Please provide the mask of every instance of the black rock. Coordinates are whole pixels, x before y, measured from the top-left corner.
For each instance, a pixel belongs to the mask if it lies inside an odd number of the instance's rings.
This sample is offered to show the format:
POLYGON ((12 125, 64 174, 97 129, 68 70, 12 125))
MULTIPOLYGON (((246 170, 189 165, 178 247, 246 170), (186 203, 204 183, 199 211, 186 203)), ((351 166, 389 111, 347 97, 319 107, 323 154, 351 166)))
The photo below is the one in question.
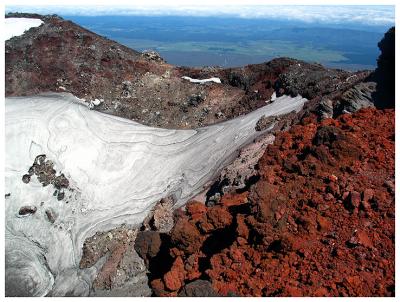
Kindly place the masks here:
POLYGON ((30 182, 31 178, 29 174, 25 174, 24 176, 23 174, 22 181, 27 184, 28 183, 30 182))
POLYGON ((21 207, 19 211, 19 215, 30 215, 34 214, 37 210, 38 209, 34 206, 23 206, 25 207, 21 207))
POLYGON ((142 259, 144 259, 147 264, 149 260, 157 255, 159 251, 161 246, 162 241, 161 243, 160 233, 153 231, 142 231, 144 232, 139 232, 136 239, 134 247, 136 251, 142 259))
POLYGON ((57 200, 59 200, 59 201, 63 199, 64 199, 65 193, 62 191, 60 191, 57 196, 57 200))
POLYGON ((46 209, 45 213, 49 222, 53 224, 55 221, 57 217, 57 216, 53 210, 51 209, 46 209))
POLYGON ((185 285, 178 295, 181 297, 215 297, 219 296, 214 290, 212 287, 211 282, 206 280, 196 280, 194 281, 189 283, 185 285))
POLYGON ((380 109, 387 108, 395 108, 395 29, 396 28, 392 27, 385 33, 384 37, 378 44, 379 49, 381 50, 381 54, 378 59, 377 64, 377 68, 374 74, 377 83, 376 92, 372 95, 374 102, 375 106, 380 109))

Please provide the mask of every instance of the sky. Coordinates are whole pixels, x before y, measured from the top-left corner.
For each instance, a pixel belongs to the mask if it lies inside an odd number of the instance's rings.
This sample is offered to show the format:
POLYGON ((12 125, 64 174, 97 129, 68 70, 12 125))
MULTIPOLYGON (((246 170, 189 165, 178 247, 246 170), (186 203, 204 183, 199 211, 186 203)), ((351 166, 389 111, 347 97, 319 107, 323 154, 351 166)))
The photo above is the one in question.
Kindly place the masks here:
POLYGON ((199 1, 172 2, 167 5, 163 2, 151 1, 136 1, 127 3, 123 5, 119 4, 109 5, 39 5, 6 5, 5 12, 12 12, 18 11, 23 12, 33 12, 43 14, 52 14, 92 16, 111 15, 146 15, 153 16, 168 15, 191 16, 230 16, 244 18, 258 18, 275 19, 313 23, 356 23, 370 25, 390 25, 395 23, 395 10, 393 5, 338 5, 311 5, 267 5, 249 1, 212 2, 203 0, 201 5, 197 4, 199 1))

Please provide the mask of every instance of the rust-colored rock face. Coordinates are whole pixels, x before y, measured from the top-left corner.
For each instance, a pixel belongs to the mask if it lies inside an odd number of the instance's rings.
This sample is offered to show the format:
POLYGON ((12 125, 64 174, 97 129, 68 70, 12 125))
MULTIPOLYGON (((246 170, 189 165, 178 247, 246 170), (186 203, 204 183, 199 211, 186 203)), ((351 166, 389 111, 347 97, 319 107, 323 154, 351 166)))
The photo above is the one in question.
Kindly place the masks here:
POLYGON ((226 194, 215 206, 208 208, 197 202, 187 204, 186 212, 179 215, 176 224, 171 233, 172 241, 168 254, 174 258, 171 269, 151 284, 156 295, 174 296, 186 293, 185 285, 200 280, 210 280, 213 289, 218 295, 261 296, 394 296, 394 233, 394 110, 363 109, 352 115, 343 115, 336 119, 327 119, 319 123, 314 116, 306 117, 289 131, 279 133, 274 143, 269 146, 259 162, 260 180, 247 191, 235 194, 226 194))

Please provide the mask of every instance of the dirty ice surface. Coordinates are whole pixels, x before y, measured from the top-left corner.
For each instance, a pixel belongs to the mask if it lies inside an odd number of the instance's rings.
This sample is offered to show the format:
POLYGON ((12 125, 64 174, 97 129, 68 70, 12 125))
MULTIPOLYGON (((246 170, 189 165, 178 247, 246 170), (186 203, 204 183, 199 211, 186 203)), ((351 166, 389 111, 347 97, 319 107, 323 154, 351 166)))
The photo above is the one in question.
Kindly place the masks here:
POLYGON ((172 194, 176 200, 175 207, 179 207, 201 191, 204 185, 212 179, 221 168, 234 158, 236 150, 263 132, 255 132, 255 124, 261 116, 278 115, 300 110, 306 100, 300 96, 293 98, 287 96, 279 97, 273 103, 248 114, 219 124, 192 130, 174 130, 148 127, 132 121, 98 112, 80 104, 77 98, 67 93, 53 93, 29 97, 10 97, 5 99, 5 194, 5 215, 6 295, 18 296, 71 295, 84 296, 89 294, 92 282, 102 262, 87 270, 80 270, 79 266, 84 240, 99 231, 107 231, 124 223, 135 226, 140 224, 157 201, 172 194), (69 180, 70 188, 62 201, 53 195, 54 189, 53 185, 43 186, 34 175, 29 183, 23 183, 22 178, 39 154, 45 154, 48 159, 53 161, 57 173, 63 173, 69 180), (22 206, 32 206, 38 209, 31 215, 17 215, 22 206), (54 213, 55 221, 50 221, 45 214, 50 210, 54 213))

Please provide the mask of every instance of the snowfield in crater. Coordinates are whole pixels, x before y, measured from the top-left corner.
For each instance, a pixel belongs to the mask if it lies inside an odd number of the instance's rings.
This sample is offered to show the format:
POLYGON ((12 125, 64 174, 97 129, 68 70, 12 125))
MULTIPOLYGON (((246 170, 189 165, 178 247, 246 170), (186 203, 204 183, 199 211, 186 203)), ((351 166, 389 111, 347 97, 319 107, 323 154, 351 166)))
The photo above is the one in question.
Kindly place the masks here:
POLYGON ((5 193, 10 193, 5 202, 6 295, 44 296, 89 295, 90 286, 103 259, 93 268, 84 270, 78 269, 84 240, 99 231, 105 231, 124 224, 138 226, 158 200, 172 194, 176 200, 175 207, 182 206, 192 197, 203 190, 203 186, 212 179, 221 168, 234 158, 236 150, 261 134, 254 129, 257 120, 263 115, 277 115, 300 110, 306 100, 299 96, 295 98, 284 96, 276 99, 273 103, 244 116, 218 124, 194 130, 173 130, 148 127, 132 121, 94 111, 79 103, 78 99, 67 93, 54 93, 30 97, 10 97, 5 100, 5 141, 6 145, 5 162, 5 193), (71 190, 67 190, 65 198, 60 200, 53 196, 54 188, 51 184, 44 188, 34 175, 27 185, 21 179, 39 154, 44 154, 54 162, 55 169, 69 179, 71 190), (25 216, 17 215, 22 206, 34 206, 38 209, 34 214, 25 216), (55 213, 55 222, 51 223, 44 212, 50 209, 55 213))
POLYGON ((31 18, 5 18, 5 22, 4 39, 5 40, 11 39, 13 37, 22 35, 23 33, 33 27, 37 27, 44 23, 43 22, 43 21, 39 19, 31 18))

